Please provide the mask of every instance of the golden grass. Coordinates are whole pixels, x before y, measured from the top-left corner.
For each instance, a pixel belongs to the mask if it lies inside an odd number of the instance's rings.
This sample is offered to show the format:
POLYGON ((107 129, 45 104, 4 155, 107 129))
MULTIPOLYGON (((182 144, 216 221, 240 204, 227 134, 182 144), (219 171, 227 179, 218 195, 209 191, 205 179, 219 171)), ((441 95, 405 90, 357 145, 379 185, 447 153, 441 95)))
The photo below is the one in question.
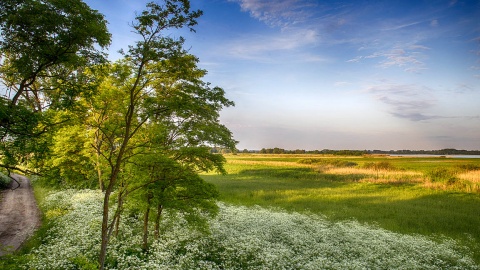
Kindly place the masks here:
MULTIPOLYGON (((230 156, 227 163, 232 166, 238 165, 244 168, 247 167, 257 168, 261 167, 292 168, 310 168, 319 173, 334 175, 360 175, 365 177, 355 180, 362 183, 395 184, 419 184, 425 188, 440 190, 459 190, 470 193, 480 193, 480 170, 470 171, 455 175, 460 181, 453 185, 448 183, 436 182, 432 182, 425 174, 425 172, 412 170, 396 169, 387 170, 368 168, 363 168, 359 166, 351 167, 337 167, 333 164, 305 164, 297 162, 297 158, 306 158, 311 157, 307 155, 280 155, 276 156, 268 155, 264 155, 254 156, 256 159, 242 159, 246 157, 251 158, 247 155, 241 156, 230 156), (281 160, 288 157, 293 159, 291 161, 281 160)), ((423 162, 446 162, 440 159, 438 161, 420 160, 423 162)), ((339 158, 337 157, 321 156, 322 159, 339 158)), ((391 159, 390 157, 382 157, 385 159, 391 159)), ((393 157, 393 159, 400 159, 397 157, 393 157)), ((353 158, 360 158, 358 157, 350 157, 353 158)), ((312 156, 317 158, 319 156, 312 156)))
POLYGON ((469 172, 459 174, 458 177, 459 178, 463 180, 464 180, 476 183, 480 183, 480 170, 476 170, 474 171, 467 171, 469 172))

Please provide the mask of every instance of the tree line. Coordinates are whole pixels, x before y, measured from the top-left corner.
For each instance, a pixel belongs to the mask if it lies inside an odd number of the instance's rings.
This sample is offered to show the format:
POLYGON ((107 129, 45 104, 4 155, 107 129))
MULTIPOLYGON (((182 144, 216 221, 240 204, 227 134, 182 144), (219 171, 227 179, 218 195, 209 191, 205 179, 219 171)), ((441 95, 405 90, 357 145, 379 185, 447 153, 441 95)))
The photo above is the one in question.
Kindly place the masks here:
MULTIPOLYGON (((379 154, 402 155, 422 154, 433 155, 480 155, 480 150, 459 150, 451 148, 446 149, 434 150, 391 150, 387 151, 383 150, 332 150, 328 149, 318 150, 307 150, 301 149, 289 150, 281 148, 276 147, 274 148, 263 148, 260 150, 252 150, 244 149, 242 150, 236 149, 235 153, 248 153, 271 154, 318 154, 329 155, 352 156, 358 156, 372 154, 379 154)), ((232 153, 230 150, 218 149, 213 147, 211 151, 217 152, 232 153)))

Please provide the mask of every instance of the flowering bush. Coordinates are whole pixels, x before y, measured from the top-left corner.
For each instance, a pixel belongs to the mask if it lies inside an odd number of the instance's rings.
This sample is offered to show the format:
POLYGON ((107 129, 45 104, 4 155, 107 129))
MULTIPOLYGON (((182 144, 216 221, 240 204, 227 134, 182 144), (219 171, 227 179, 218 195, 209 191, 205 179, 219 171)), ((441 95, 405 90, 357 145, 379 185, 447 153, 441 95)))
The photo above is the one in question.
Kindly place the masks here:
MULTIPOLYGON (((132 215, 122 220, 122 233, 111 240, 106 269, 479 269, 472 259, 465 255, 468 251, 457 245, 453 240, 445 239, 437 241, 421 236, 403 235, 364 225, 354 221, 332 223, 319 216, 272 210, 257 207, 251 208, 227 205, 219 202, 220 211, 217 217, 210 221, 210 234, 204 234, 189 227, 182 214, 166 213, 162 221, 163 232, 159 239, 153 242, 148 252, 143 252, 140 247, 141 239, 141 218, 132 215)), ((32 258, 25 268, 32 269, 62 269, 95 268, 100 238, 102 192, 88 190, 80 191, 67 190, 56 193, 47 198, 46 209, 69 209, 66 213, 54 218, 55 225, 42 245, 28 255, 32 258)))

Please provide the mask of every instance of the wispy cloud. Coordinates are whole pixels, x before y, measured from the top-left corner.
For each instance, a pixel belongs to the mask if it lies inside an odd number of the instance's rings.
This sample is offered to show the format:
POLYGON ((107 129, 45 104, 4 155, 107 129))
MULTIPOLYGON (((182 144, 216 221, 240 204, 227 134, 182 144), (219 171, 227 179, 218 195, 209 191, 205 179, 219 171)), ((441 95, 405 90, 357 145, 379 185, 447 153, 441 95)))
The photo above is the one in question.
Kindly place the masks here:
POLYGON ((325 61, 325 58, 311 53, 307 53, 301 48, 312 46, 318 42, 318 36, 316 32, 312 30, 300 30, 298 31, 285 31, 280 33, 268 35, 258 35, 260 34, 246 36, 231 40, 225 47, 229 56, 234 58, 254 60, 259 61, 272 61, 272 58, 276 58, 278 53, 287 53, 286 56, 296 56, 296 61, 303 62, 314 62, 325 61))
POLYGON ((374 95, 377 100, 389 107, 389 113, 396 117, 401 118, 408 119, 412 121, 418 121, 442 118, 442 116, 428 114, 428 111, 436 104, 436 100, 432 96, 432 90, 426 87, 415 85, 382 84, 384 85, 376 85, 367 88, 367 92, 374 95))
POLYGON ((416 22, 411 22, 403 24, 392 26, 386 28, 380 29, 383 31, 394 31, 409 27, 417 25, 422 23, 422 21, 414 21, 416 22))
POLYGON ((384 51, 379 51, 372 53, 368 55, 361 55, 346 61, 347 62, 360 62, 366 59, 370 59, 379 58, 378 66, 384 68, 396 67, 403 68, 403 70, 407 72, 418 73, 422 70, 427 69, 423 59, 426 58, 424 51, 429 50, 429 48, 425 46, 417 44, 412 45, 396 46, 390 50, 384 51))
POLYGON ((311 11, 316 5, 314 1, 298 0, 278 0, 274 1, 254 0, 230 0, 230 1, 239 3, 242 11, 249 12, 252 17, 264 22, 268 25, 274 27, 286 27, 304 22, 312 15, 311 11))

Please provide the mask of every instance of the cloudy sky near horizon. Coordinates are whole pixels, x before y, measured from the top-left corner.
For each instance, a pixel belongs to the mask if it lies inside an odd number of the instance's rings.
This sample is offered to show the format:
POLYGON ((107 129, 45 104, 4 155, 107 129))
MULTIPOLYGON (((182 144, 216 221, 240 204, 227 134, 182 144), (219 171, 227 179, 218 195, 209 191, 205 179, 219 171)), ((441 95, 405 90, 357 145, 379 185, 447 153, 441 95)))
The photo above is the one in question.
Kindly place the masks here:
MULTIPOLYGON (((223 110, 221 121, 233 131, 239 149, 256 149, 275 147, 290 149, 433 149, 450 148, 480 150, 480 1, 399 1, 386 1, 246 0, 192 0, 192 8, 204 10, 194 33, 183 31, 172 33, 186 36, 186 47, 200 59, 200 66, 209 72, 206 80, 225 89, 228 96, 237 106, 223 110)), ((106 15, 114 39, 109 53, 112 59, 118 56, 115 52, 136 40, 127 24, 133 20, 135 11, 140 12, 147 1, 103 1, 85 0, 88 5, 106 15)))

